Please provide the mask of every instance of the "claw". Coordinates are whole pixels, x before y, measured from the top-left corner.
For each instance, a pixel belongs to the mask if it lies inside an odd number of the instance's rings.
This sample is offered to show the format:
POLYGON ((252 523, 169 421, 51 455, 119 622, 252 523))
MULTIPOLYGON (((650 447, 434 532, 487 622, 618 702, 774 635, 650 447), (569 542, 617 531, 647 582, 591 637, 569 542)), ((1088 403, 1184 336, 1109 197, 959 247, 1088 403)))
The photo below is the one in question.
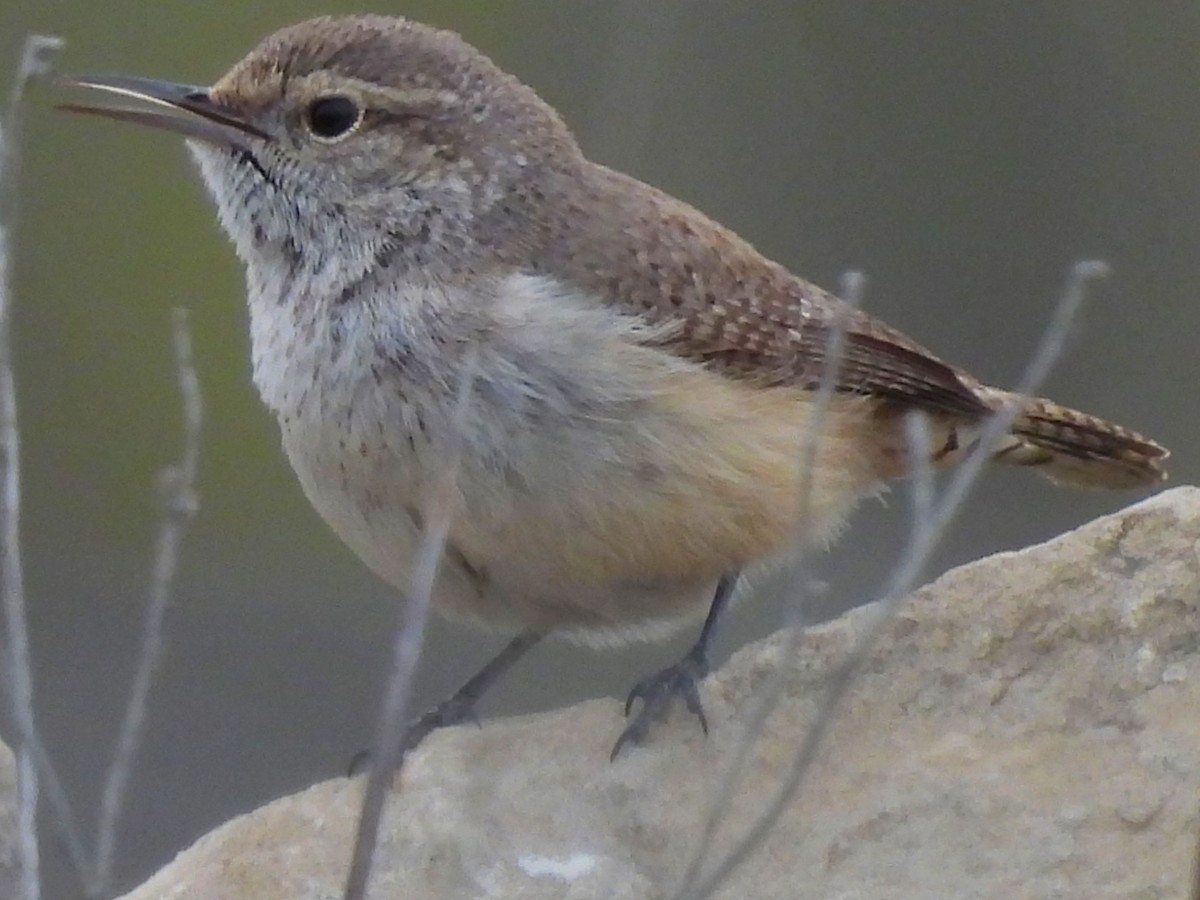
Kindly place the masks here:
POLYGON ((616 741, 610 755, 610 761, 614 761, 627 743, 641 744, 653 725, 663 720, 677 697, 682 699, 686 709, 698 719, 704 734, 708 734, 708 725, 699 694, 698 683, 708 672, 707 657, 694 649, 678 663, 637 682, 631 690, 625 702, 625 714, 628 719, 636 701, 640 701, 641 708, 616 741))
POLYGON ((437 729, 469 723, 481 728, 481 721, 476 713, 474 698, 465 698, 455 695, 433 707, 411 723, 405 735, 403 750, 405 754, 413 749, 431 733, 437 729))
POLYGON ((346 777, 351 778, 364 773, 369 768, 372 757, 371 751, 363 749, 355 753, 347 766, 346 777))
MULTIPOLYGON (((440 728, 469 723, 478 728, 482 728, 482 723, 474 707, 474 700, 455 695, 432 708, 411 722, 405 734, 401 751, 401 760, 431 733, 440 728)), ((370 750, 361 750, 352 757, 347 772, 348 778, 363 773, 369 767, 372 755, 370 750)))
MULTIPOLYGON (((470 722, 481 728, 481 722, 474 707, 488 687, 541 639, 541 633, 529 631, 516 636, 490 661, 451 696, 410 723, 402 744, 401 759, 436 729, 470 722)), ((356 774, 363 769, 370 758, 369 751, 360 751, 351 761, 350 775, 356 774)))

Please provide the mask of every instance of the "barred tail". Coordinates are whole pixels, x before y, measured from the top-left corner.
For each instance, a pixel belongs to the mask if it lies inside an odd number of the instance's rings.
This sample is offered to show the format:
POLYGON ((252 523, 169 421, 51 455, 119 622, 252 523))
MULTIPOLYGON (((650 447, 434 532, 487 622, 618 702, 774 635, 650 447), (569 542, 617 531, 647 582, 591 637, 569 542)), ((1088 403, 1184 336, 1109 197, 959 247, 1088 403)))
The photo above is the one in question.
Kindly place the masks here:
POLYGON ((1164 447, 1132 430, 1091 415, 1067 408, 1049 400, 1038 398, 1022 399, 1003 391, 987 389, 982 394, 988 401, 997 403, 1018 402, 1024 408, 1013 424, 1008 440, 994 455, 994 459, 1005 464, 1038 467, 1040 472, 1054 482, 1078 487, 1119 489, 1152 485, 1168 477, 1164 465, 1169 453, 1164 447))

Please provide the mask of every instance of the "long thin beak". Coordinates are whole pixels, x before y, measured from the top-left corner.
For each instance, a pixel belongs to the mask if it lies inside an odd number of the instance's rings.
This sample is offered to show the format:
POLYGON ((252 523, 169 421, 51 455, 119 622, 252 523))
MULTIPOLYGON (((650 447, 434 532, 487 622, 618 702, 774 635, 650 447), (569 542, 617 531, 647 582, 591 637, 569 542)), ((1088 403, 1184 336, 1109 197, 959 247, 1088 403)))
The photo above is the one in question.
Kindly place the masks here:
POLYGON ((245 142, 245 135, 264 140, 271 140, 269 135, 232 111, 222 108, 211 100, 209 88, 131 76, 86 75, 65 79, 69 84, 96 89, 161 107, 165 110, 119 105, 59 104, 59 109, 105 117, 170 131, 225 147, 245 142))

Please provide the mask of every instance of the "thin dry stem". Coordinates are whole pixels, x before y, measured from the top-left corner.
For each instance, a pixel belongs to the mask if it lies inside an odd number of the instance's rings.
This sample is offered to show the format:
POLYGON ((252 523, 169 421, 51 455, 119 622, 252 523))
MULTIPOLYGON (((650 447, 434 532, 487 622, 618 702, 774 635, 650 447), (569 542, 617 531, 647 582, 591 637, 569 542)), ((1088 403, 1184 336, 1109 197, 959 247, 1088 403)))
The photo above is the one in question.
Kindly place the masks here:
POLYGON ((182 400, 184 433, 180 460, 160 473, 160 496, 162 508, 139 655, 124 716, 103 788, 97 831, 97 846, 95 867, 88 889, 90 897, 102 897, 111 888, 119 826, 138 748, 145 730, 149 696, 155 671, 163 652, 164 624, 184 534, 198 507, 195 486, 198 472, 203 411, 199 382, 194 367, 186 310, 176 308, 173 312, 172 323, 178 383, 182 400))
POLYGON ((460 463, 464 425, 475 380, 476 356, 471 351, 464 362, 464 373, 459 385, 452 420, 452 444, 442 473, 433 486, 423 515, 424 527, 414 566, 410 587, 401 606, 401 620, 396 632, 391 670, 379 721, 343 900, 362 900, 366 897, 383 811, 393 776, 400 765, 412 683, 419 660, 432 601, 433 590, 451 524, 458 507, 458 495, 455 485, 460 463))
MULTIPOLYGON (((782 655, 783 660, 795 658, 803 628, 807 595, 807 555, 811 538, 807 528, 813 490, 812 480, 820 440, 836 388, 844 358, 850 314, 861 305, 865 282, 863 273, 849 272, 843 278, 844 307, 838 311, 826 342, 825 359, 815 398, 811 423, 802 436, 798 454, 800 473, 798 494, 799 550, 791 569, 793 578, 800 587, 790 608, 788 644, 782 655)), ((748 766, 750 755, 768 720, 782 698, 786 682, 786 669, 782 666, 771 675, 748 719, 734 754, 711 801, 701 834, 682 879, 681 894, 699 875, 704 862, 708 858, 724 812, 728 807, 748 766)))
MULTIPOLYGON (((926 453, 914 467, 913 519, 909 542, 875 604, 863 633, 841 665, 833 672, 823 700, 779 789, 755 822, 733 844, 730 850, 703 877, 688 878, 675 896, 695 900, 711 897, 730 875, 758 849, 783 812, 797 797, 846 695, 879 638, 887 631, 922 573, 928 559, 973 486, 999 440, 1008 432, 1021 407, 1016 403, 990 416, 975 447, 953 476, 939 503, 932 501, 932 477, 926 453)), ((1054 314, 1015 392, 1028 396, 1043 381, 1064 346, 1068 333, 1085 295, 1087 282, 1107 274, 1107 265, 1096 261, 1075 264, 1054 314)), ((907 433, 914 453, 929 442, 923 426, 907 425, 907 433)))
POLYGON ((1192 876, 1192 881, 1190 893, 1190 900, 1200 900, 1200 844, 1198 844, 1196 851, 1193 857, 1192 876))
POLYGON ((17 763, 19 884, 24 900, 37 900, 40 896, 39 857, 37 839, 38 770, 37 733, 33 709, 33 692, 20 546, 20 504, 19 435, 11 332, 12 304, 9 273, 17 208, 19 168, 19 138, 24 90, 30 81, 49 72, 51 58, 63 43, 58 37, 32 35, 26 40, 11 95, 7 115, 0 129, 0 322, 0 510, 0 601, 4 608, 7 643, 6 654, 8 691, 18 734, 17 763))
POLYGON ((39 737, 35 732, 31 746, 35 767, 39 780, 39 796, 44 799, 53 813, 52 822, 57 831, 80 887, 85 889, 92 866, 90 854, 86 848, 78 825, 78 821, 64 787, 39 737))

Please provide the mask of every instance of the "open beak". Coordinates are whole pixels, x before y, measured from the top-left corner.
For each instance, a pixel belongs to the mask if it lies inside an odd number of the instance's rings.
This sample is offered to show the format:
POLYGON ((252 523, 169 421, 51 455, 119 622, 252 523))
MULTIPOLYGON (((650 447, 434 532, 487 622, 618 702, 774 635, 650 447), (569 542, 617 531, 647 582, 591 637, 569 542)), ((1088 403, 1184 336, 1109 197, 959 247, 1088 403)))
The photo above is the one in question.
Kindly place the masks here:
POLYGON ((246 136, 269 141, 269 135, 232 111, 221 107, 212 101, 209 88, 131 76, 87 75, 67 79, 67 83, 99 90, 144 102, 154 108, 120 105, 60 104, 59 109, 105 117, 166 130, 223 147, 246 144, 246 136))

